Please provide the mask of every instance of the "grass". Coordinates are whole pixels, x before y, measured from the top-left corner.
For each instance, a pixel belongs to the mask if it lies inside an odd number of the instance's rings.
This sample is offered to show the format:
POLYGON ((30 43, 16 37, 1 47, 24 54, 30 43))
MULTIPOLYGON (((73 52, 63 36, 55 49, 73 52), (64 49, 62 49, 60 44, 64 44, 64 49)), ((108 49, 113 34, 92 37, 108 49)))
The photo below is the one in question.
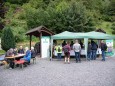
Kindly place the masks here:
POLYGON ((1 55, 6 53, 4 50, 0 50, 0 55, 1 55))

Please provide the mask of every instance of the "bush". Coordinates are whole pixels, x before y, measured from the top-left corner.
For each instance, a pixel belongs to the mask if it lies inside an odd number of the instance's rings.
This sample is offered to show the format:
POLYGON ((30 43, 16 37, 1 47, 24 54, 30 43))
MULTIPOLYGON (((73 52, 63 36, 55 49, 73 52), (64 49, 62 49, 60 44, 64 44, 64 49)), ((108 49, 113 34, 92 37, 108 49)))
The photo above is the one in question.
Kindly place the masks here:
POLYGON ((15 48, 15 41, 14 36, 10 28, 8 27, 6 28, 4 28, 3 33, 1 39, 1 43, 2 49, 6 51, 10 49, 11 48, 15 48))

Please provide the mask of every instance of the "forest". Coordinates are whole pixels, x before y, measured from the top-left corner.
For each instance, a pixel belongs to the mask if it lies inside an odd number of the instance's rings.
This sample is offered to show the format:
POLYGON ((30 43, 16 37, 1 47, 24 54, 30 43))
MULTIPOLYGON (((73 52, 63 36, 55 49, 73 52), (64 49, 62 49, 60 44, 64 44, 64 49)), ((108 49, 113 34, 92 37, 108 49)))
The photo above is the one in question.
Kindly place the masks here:
POLYGON ((1 0, 0 5, 0 37, 2 33, 2 30, 6 27, 12 28, 11 29, 15 38, 16 43, 21 42, 27 40, 27 38, 25 35, 25 33, 29 30, 42 25, 46 27, 50 30, 56 33, 59 33, 63 31, 80 32, 86 32, 93 31, 99 28, 100 28, 106 31, 107 33, 115 35, 115 0, 1 0))

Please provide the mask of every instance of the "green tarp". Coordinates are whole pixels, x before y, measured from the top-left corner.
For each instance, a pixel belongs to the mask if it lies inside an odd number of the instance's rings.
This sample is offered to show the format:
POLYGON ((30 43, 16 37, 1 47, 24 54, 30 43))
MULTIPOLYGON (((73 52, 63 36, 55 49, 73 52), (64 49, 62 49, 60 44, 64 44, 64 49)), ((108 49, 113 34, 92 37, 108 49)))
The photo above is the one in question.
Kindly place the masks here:
MULTIPOLYGON (((88 39, 115 39, 115 36, 111 35, 98 32, 95 32, 95 31, 83 33, 82 31, 82 33, 78 33, 66 31, 63 32, 52 36, 51 37, 51 52, 52 52, 53 42, 54 39, 84 39, 85 50, 86 60, 87 58, 87 51, 88 43, 88 39)), ((51 60, 52 58, 52 53, 51 54, 51 60)))
POLYGON ((50 38, 55 39, 80 39, 84 38, 95 39, 115 39, 115 36, 110 35, 98 32, 92 31, 93 32, 81 33, 77 33, 65 31, 64 32, 54 35, 50 38))

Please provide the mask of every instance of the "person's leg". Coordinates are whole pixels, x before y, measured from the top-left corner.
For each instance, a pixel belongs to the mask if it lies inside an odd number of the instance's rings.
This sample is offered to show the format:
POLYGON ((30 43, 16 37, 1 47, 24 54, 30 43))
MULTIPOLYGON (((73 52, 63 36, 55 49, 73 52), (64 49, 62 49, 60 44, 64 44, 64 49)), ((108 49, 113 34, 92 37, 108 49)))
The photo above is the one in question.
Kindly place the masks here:
POLYGON ((65 52, 65 64, 67 60, 67 54, 65 52))
POLYGON ((92 49, 91 53, 92 51, 91 60, 93 60, 93 50, 92 49))
POLYGON ((80 63, 81 61, 80 56, 80 52, 78 52, 78 57, 80 63))
POLYGON ((78 55, 77 57, 77 52, 75 52, 76 63, 77 61, 78 63, 78 57, 77 59, 78 55))
POLYGON ((89 60, 91 60, 92 52, 91 50, 89 53, 89 60))
POLYGON ((105 61, 105 51, 102 51, 102 61, 105 61))
POLYGON ((70 63, 70 55, 69 52, 67 58, 68 56, 68 63, 70 63))
POLYGON ((57 53, 57 59, 59 59, 59 53, 57 53))
POLYGON ((59 58, 61 61, 61 53, 59 53, 59 58))
POLYGON ((89 52, 87 52, 87 60, 89 60, 89 52))
POLYGON ((12 59, 9 61, 9 67, 13 69, 14 67, 14 63, 12 59))
POLYGON ((95 50, 93 50, 93 58, 92 56, 93 59, 92 60, 96 59, 95 58, 95 50))
POLYGON ((94 60, 96 60, 97 54, 96 56, 96 51, 98 50, 94 50, 94 60))

